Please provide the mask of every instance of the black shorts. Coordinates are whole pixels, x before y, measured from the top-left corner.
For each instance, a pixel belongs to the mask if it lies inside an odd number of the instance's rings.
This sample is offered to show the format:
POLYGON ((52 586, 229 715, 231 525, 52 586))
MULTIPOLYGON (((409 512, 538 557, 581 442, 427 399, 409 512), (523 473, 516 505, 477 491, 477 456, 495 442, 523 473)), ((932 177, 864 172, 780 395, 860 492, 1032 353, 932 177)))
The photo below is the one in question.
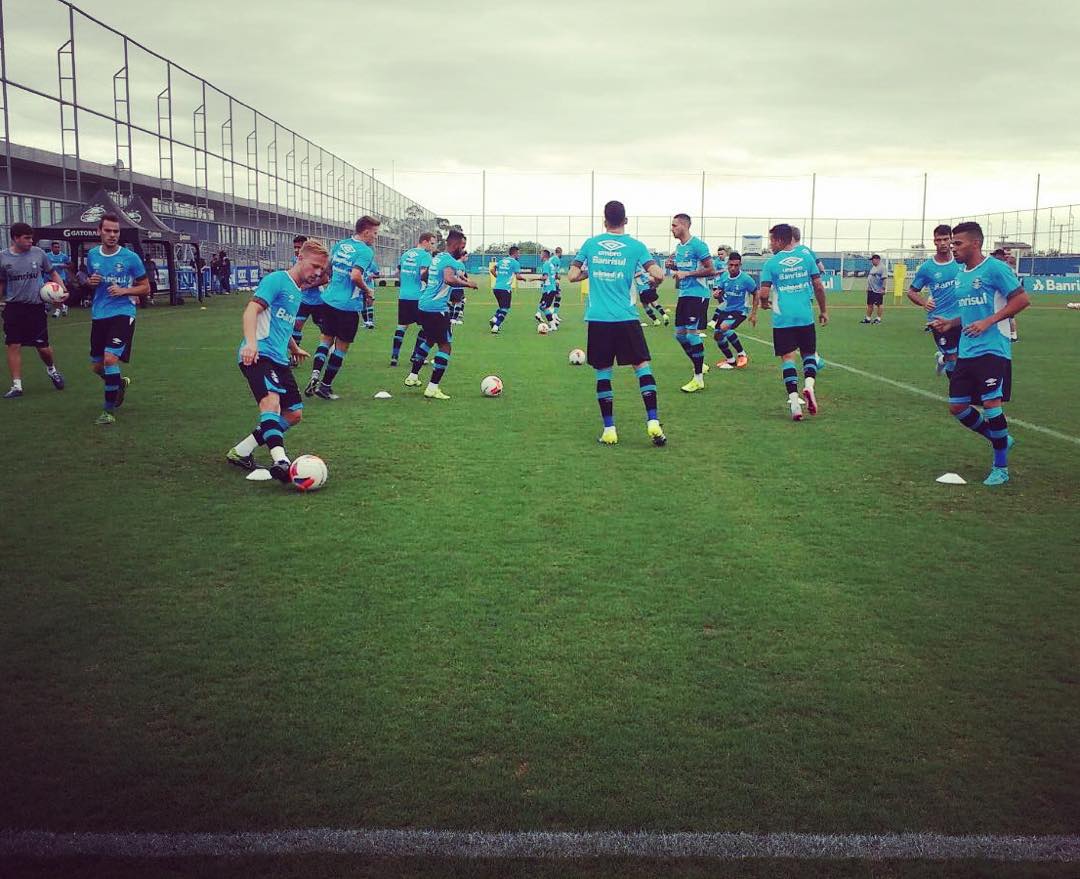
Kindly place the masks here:
POLYGON ((135 324, 135 317, 119 315, 114 317, 94 319, 91 323, 90 356, 92 361, 101 363, 106 353, 114 354, 124 363, 130 362, 135 324))
POLYGON ((495 289, 493 291, 499 308, 509 310, 511 306, 511 290, 495 289))
POLYGON ((747 316, 745 313, 733 311, 722 311, 719 316, 716 322, 716 330, 720 332, 722 323, 728 322, 731 324, 728 328, 730 331, 736 329, 740 324, 746 320, 747 316))
POLYGON ((957 354, 961 333, 960 327, 955 327, 942 334, 932 332, 935 344, 940 352, 945 355, 953 354, 957 354))
POLYGON ((595 369, 608 369, 616 362, 620 365, 635 365, 651 359, 649 350, 639 320, 618 322, 603 322, 593 321, 588 323, 587 346, 587 363, 595 369))
POLYGON ((321 312, 322 321, 319 325, 323 335, 331 337, 349 343, 354 341, 358 330, 360 319, 360 313, 355 311, 345 311, 324 303, 321 312))
POLYGON ((302 410, 303 404, 300 392, 290 367, 279 364, 265 357, 261 357, 250 366, 238 364, 241 371, 247 380, 255 400, 260 401, 270 393, 279 394, 281 412, 302 410))
POLYGON ((556 295, 557 295, 555 291, 542 293, 539 305, 540 309, 545 309, 550 308, 553 306, 556 295))
POLYGON ((3 327, 5 338, 5 344, 42 348, 48 347, 48 315, 44 304, 15 302, 7 302, 3 312, 3 327))
POLYGON ((695 297, 683 296, 677 300, 675 323, 677 327, 685 327, 696 330, 707 325, 707 318, 708 300, 695 297), (706 319, 703 323, 701 320, 703 311, 706 319))
POLYGON ((973 358, 961 358, 957 360, 955 369, 949 379, 949 403, 972 403, 983 406, 983 394, 991 394, 986 399, 1000 398, 1004 403, 1011 400, 1011 359, 992 354, 986 354, 973 358))
POLYGON ((709 318, 709 298, 701 299, 698 314, 697 328, 701 329, 705 329, 707 326, 709 318))
POLYGON ((797 350, 804 356, 816 353, 816 328, 813 323, 805 326, 773 328, 774 352, 778 358, 797 350))
POLYGON ((879 306, 883 305, 884 293, 876 293, 868 290, 866 299, 867 305, 874 306, 879 306))
POLYGON ((297 320, 305 322, 308 317, 312 318, 316 325, 321 326, 321 318, 322 310, 324 306, 322 302, 312 304, 301 302, 297 311, 297 320))
POLYGON ((650 305, 658 301, 659 297, 658 291, 654 288, 650 287, 640 292, 639 297, 640 301, 645 305, 650 305))
POLYGON ((428 343, 433 345, 451 342, 451 329, 450 318, 448 314, 419 311, 419 320, 424 336, 428 343))
POLYGON ((419 304, 418 300, 398 299, 397 322, 399 326, 407 326, 421 323, 421 314, 419 310, 419 304))

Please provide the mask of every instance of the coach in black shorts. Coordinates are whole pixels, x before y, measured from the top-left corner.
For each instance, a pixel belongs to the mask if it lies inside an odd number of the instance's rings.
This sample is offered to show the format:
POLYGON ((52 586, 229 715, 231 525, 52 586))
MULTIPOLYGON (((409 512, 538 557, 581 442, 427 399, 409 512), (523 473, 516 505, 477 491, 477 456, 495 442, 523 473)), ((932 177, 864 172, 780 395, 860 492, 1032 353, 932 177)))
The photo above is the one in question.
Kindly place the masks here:
POLYGON ((47 254, 40 248, 33 245, 33 230, 29 225, 21 222, 12 225, 10 230, 11 246, 0 253, 0 292, 6 303, 3 313, 3 324, 8 364, 13 384, 3 399, 14 399, 23 396, 21 348, 28 346, 36 349, 56 390, 64 390, 64 379, 56 369, 48 335, 48 315, 40 294, 43 276, 48 276, 52 282, 64 286, 58 272, 54 270, 47 254))

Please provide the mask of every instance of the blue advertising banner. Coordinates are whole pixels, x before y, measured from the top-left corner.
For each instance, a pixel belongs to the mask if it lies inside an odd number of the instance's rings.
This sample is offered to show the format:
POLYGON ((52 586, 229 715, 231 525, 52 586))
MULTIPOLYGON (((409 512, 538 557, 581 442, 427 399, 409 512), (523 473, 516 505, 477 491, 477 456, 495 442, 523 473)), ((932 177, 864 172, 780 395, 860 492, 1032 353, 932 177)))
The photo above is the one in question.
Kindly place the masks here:
POLYGON ((1030 292, 1041 293, 1051 293, 1080 294, 1080 277, 1031 275, 1022 279, 1024 289, 1030 292))

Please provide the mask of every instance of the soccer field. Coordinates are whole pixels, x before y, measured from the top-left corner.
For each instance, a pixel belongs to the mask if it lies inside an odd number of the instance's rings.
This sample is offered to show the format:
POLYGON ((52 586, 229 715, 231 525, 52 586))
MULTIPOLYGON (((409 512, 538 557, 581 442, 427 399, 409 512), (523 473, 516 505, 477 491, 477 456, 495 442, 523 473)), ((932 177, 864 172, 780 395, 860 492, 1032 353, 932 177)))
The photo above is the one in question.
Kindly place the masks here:
MULTIPOLYGON (((821 415, 791 422, 767 321, 742 327, 750 368, 707 374, 704 394, 679 393, 692 370, 669 328, 648 328, 667 447, 650 446, 633 370, 615 371, 618 447, 601 447, 593 370, 568 366, 566 352, 586 342, 576 287, 564 283, 563 330, 544 338, 534 333, 535 290, 519 290, 502 335, 487 333, 494 302, 486 289, 471 294, 439 403, 401 385, 407 369, 387 367, 396 310, 393 291, 379 289, 376 331, 361 330, 335 385, 341 401, 308 400, 303 423, 286 436, 290 454, 318 453, 330 466, 327 487, 309 496, 243 478, 223 454, 255 425, 256 407, 235 364, 243 296, 139 312, 128 398, 113 427, 96 427, 102 383, 87 370, 88 313, 49 323, 67 390, 55 393, 31 351, 24 353, 26 397, 4 402, 1 433, 9 467, 1 489, 4 611, 0 616, 0 830, 235 831, 333 827, 469 830, 788 831, 815 833, 1075 834, 1080 823, 1080 670, 1078 560, 1080 457, 1080 315, 1049 295, 1021 315, 1014 373, 1012 483, 988 490, 989 445, 949 417, 919 309, 887 306, 882 326, 859 326, 861 293, 833 294, 818 349, 829 364, 817 381, 821 415), (504 397, 482 398, 478 382, 489 372, 504 378, 504 397), (947 470, 966 477, 966 487, 934 483, 947 470)), ((353 858, 354 875, 714 875, 698 862, 521 865, 353 858)), ((715 866, 717 875, 1076 875, 1073 865, 881 864, 754 861, 715 866)), ((111 864, 107 875, 335 875, 342 862, 325 857, 111 864)), ((28 875, 56 875, 56 862, 16 863, 28 875)), ((95 875, 100 864, 64 867, 63 875, 95 875)))

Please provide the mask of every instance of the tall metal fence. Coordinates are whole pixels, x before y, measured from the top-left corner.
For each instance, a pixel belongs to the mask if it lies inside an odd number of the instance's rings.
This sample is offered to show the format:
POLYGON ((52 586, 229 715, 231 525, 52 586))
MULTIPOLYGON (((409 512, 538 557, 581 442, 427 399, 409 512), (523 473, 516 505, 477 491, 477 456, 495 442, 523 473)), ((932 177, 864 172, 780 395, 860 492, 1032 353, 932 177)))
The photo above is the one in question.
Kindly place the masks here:
POLYGON ((347 234, 358 216, 372 213, 384 221, 378 252, 387 265, 419 229, 434 225, 434 213, 351 162, 327 150, 248 103, 64 0, 0 0, 0 226, 20 220, 36 225, 89 196, 102 181, 124 201, 134 191, 153 196, 165 221, 191 231, 203 244, 277 260, 288 254, 292 235, 302 233, 330 238, 347 234), (34 175, 33 167, 51 165, 49 177, 34 175))
MULTIPOLYGON (((800 225, 804 241, 820 252, 839 255, 916 251, 931 244, 933 228, 940 223, 960 221, 959 211, 976 199, 980 205, 1005 204, 1030 187, 1031 206, 1015 210, 978 213, 991 242, 1010 241, 1042 253, 1067 252, 1079 246, 1080 211, 1069 207, 1038 207, 1040 180, 1035 177, 1019 186, 1016 181, 980 180, 973 194, 970 181, 929 174, 874 176, 810 174, 783 176, 728 174, 707 171, 657 174, 596 171, 553 173, 513 170, 440 171, 397 169, 375 171, 430 202, 437 192, 441 215, 462 226, 473 251, 499 250, 511 243, 532 242, 568 250, 601 229, 602 205, 615 197, 625 202, 629 217, 628 231, 659 252, 671 249, 670 221, 675 212, 686 212, 693 217, 692 231, 712 246, 752 247, 778 221, 800 225)), ((1055 192, 1072 193, 1066 185, 1055 192)))

